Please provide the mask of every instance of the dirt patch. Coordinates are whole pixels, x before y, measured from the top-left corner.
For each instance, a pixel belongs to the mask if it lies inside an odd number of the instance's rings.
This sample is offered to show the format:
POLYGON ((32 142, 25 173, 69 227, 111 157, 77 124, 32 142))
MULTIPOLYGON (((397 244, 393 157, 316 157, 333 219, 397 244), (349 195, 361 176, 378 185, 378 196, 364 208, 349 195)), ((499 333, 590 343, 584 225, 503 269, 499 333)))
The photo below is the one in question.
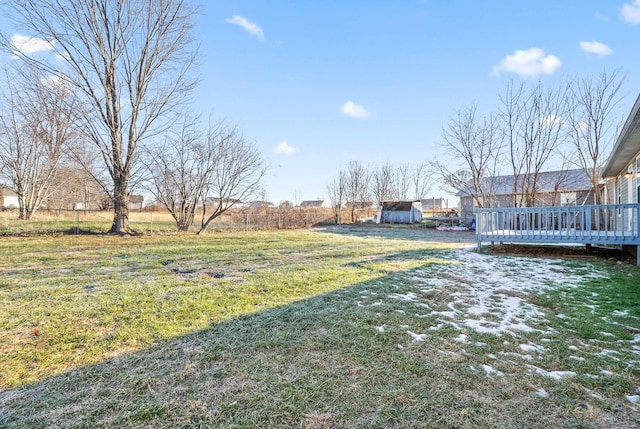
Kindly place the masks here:
POLYGON ((527 256, 546 258, 564 258, 587 259, 602 259, 618 261, 635 265, 636 261, 633 255, 620 249, 603 247, 592 246, 590 252, 587 251, 586 246, 547 246, 516 244, 501 244, 488 247, 482 250, 489 253, 510 255, 527 256))

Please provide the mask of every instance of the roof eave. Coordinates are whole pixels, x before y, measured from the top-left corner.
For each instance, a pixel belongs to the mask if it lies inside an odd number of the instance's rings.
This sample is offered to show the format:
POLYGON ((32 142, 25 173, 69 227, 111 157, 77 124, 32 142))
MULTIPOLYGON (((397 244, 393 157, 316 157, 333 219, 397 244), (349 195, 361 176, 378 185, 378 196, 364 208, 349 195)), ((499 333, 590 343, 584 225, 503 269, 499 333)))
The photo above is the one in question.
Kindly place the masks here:
POLYGON ((615 177, 622 173, 625 168, 637 153, 640 152, 640 94, 635 102, 627 119, 619 135, 608 159, 602 171, 602 177, 615 177))

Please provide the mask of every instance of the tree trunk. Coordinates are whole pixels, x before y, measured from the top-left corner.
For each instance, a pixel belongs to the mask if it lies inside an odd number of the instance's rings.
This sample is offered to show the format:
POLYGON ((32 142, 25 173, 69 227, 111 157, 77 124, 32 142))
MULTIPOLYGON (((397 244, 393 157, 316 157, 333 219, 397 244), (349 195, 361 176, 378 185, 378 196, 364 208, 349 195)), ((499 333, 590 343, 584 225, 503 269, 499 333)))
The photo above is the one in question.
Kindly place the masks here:
POLYGON ((129 221, 129 209, 128 205, 129 201, 129 195, 127 189, 127 182, 121 179, 120 183, 116 183, 116 187, 113 198, 114 210, 114 217, 112 226, 109 232, 110 234, 127 235, 133 235, 134 231, 130 228, 129 221))

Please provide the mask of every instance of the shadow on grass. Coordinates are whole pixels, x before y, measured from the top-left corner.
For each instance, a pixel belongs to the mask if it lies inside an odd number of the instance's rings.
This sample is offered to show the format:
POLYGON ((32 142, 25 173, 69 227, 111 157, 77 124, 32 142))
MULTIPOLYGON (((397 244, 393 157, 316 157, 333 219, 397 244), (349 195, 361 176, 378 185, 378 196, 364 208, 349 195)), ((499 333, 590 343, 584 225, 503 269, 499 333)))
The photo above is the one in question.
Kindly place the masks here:
MULTIPOLYGON (((0 392, 0 427, 38 428, 43 427, 250 427, 362 428, 457 427, 597 427, 587 413, 574 413, 575 401, 559 392, 556 398, 541 398, 523 389, 530 382, 487 377, 484 373, 471 371, 470 364, 481 364, 483 357, 475 358, 458 351, 442 355, 443 338, 435 334, 418 343, 411 342, 402 323, 406 322, 394 304, 359 303, 365 290, 383 295, 396 291, 396 275, 388 275, 280 307, 213 324, 207 329, 162 342, 136 353, 115 357, 98 364, 85 366, 24 387, 0 392)), ((425 330, 437 322, 432 319, 419 319, 415 328, 425 330)), ((457 334, 444 330, 449 337, 457 334)))

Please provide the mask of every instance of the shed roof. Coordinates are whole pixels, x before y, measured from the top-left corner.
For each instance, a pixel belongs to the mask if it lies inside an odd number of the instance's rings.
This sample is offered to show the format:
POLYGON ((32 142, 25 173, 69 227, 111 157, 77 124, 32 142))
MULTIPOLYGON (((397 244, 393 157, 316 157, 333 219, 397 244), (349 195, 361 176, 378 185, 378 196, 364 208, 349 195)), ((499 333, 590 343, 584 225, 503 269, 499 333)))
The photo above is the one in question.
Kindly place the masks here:
POLYGON ((630 163, 634 156, 640 152, 640 94, 635 102, 627 119, 618 137, 610 155, 603 169, 602 174, 603 177, 615 177, 622 173, 626 166, 630 163))
POLYGON ((415 203, 421 203, 417 200, 415 201, 394 201, 382 202, 382 211, 411 211, 415 203))

